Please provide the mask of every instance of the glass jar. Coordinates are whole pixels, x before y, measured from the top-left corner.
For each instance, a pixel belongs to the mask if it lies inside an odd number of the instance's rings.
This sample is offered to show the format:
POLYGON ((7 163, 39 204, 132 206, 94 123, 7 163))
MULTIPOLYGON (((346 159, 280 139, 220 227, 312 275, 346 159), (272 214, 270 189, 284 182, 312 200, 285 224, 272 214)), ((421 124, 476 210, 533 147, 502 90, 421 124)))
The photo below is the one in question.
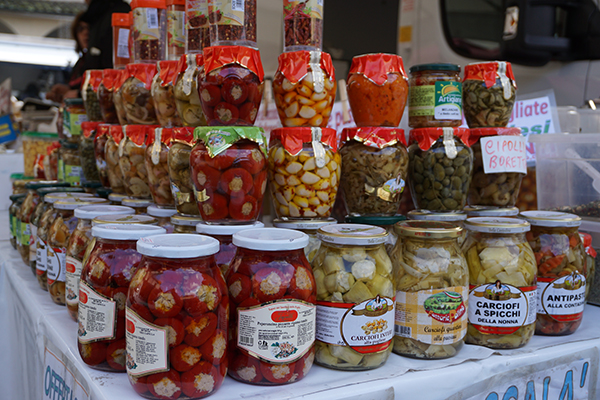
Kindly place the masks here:
POLYGON ((516 85, 510 62, 494 61, 493 62, 473 63, 466 65, 464 69, 464 78, 462 83, 464 115, 469 128, 492 127, 506 127, 511 116, 516 97, 516 85))
POLYGON ((368 225, 354 224, 339 224, 321 227, 316 236, 323 242, 312 263, 317 290, 317 311, 318 317, 316 331, 316 363, 329 368, 345 370, 367 370, 379 367, 385 363, 393 348, 394 328, 394 300, 396 284, 392 272, 392 263, 384 247, 387 237, 385 229, 368 225))
POLYGON ((178 114, 184 126, 188 126, 193 127, 206 125, 206 118, 202 109, 200 97, 198 90, 198 77, 203 74, 204 69, 204 59, 201 54, 186 54, 180 58, 178 65, 178 71, 174 82, 174 90, 175 102, 178 114))
POLYGON ((132 11, 132 17, 133 57, 133 63, 156 63, 164 58, 165 53, 167 26, 167 18, 166 5, 165 1, 159 0, 138 0, 133 4, 132 11))
POLYGON ((465 343, 480 345, 495 349, 513 349, 521 347, 528 343, 535 331, 537 303, 536 298, 536 259, 524 234, 530 230, 530 224, 520 219, 512 218, 496 218, 476 217, 467 219, 464 224, 467 231, 467 237, 462 247, 469 269, 469 324, 465 343))
POLYGON ((158 207, 155 205, 149 205, 146 212, 148 216, 155 217, 158 221, 158 226, 165 228, 167 233, 173 233, 174 227, 171 221, 171 217, 177 213, 177 209, 163 208, 158 207))
MULTIPOLYGON (((103 189, 101 183, 98 181, 88 181, 90 182, 86 182, 82 183, 82 187, 84 190, 84 192, 91 194, 95 196, 102 197, 97 193, 98 189, 103 189)), ((105 195, 107 197, 103 197, 107 199, 108 195, 105 195)))
POLYGON ((59 150, 59 159, 58 164, 59 180, 67 182, 72 186, 80 186, 83 174, 83 169, 81 164, 81 160, 79 156, 79 146, 78 144, 65 141, 61 141, 61 146, 59 150), (61 177, 61 171, 62 173, 62 180, 61 177))
POLYGON ((157 65, 157 72, 152 81, 151 92, 155 107, 156 115, 159 124, 163 127, 171 128, 177 126, 182 126, 182 122, 178 114, 174 94, 174 86, 178 73, 178 61, 160 61, 157 65))
POLYGON ((465 206, 473 172, 473 152, 466 144, 468 140, 468 129, 462 128, 428 128, 411 130, 409 140, 409 180, 410 190, 416 208, 434 211, 443 211, 462 210, 465 206))
POLYGON ((82 125, 82 136, 79 145, 79 155, 82 172, 85 182, 92 182, 100 180, 98 170, 96 165, 94 140, 97 133, 97 129, 99 124, 98 122, 84 122, 82 125))
POLYGON ((408 96, 408 80, 404 68, 402 57, 395 55, 378 53, 380 54, 369 54, 353 57, 348 77, 347 86, 348 99, 354 121, 358 127, 374 127, 379 126, 398 127, 405 108, 408 96))
POLYGON ((238 381, 264 386, 280 385, 300 380, 310 371, 314 357, 314 345, 316 321, 316 287, 312 271, 302 250, 308 243, 308 236, 298 231, 275 228, 261 228, 239 231, 233 235, 233 244, 238 248, 229 272, 227 282, 232 307, 230 315, 232 320, 229 326, 230 349, 229 356, 229 375, 238 381))
POLYGON ((204 47, 210 47, 210 41, 208 4, 208 0, 186 0, 185 5, 186 23, 185 27, 186 35, 186 42, 185 53, 191 54, 196 53, 201 53, 204 47))
POLYGON ((69 239, 66 249, 66 260, 65 285, 66 293, 65 297, 67 309, 69 314, 75 322, 78 318, 79 294, 79 285, 82 269, 90 253, 94 246, 92 236, 92 220, 97 217, 105 215, 117 215, 124 216, 133 214, 134 210, 128 207, 107 205, 80 206, 74 210, 74 217, 77 218, 77 224, 69 239))
POLYGON ((519 213, 519 209, 516 207, 509 207, 503 208, 491 206, 466 206, 463 210, 466 214, 468 218, 475 217, 516 217, 519 213))
MULTIPOLYGON (((114 86, 120 72, 115 69, 103 69, 103 76, 97 92, 101 115, 102 117, 102 121, 107 124, 118 124, 119 122, 113 99, 114 86)), ((118 14, 116 13, 112 15, 118 14)))
POLYGON ((108 142, 110 125, 108 124, 99 124, 96 130, 96 134, 93 141, 94 149, 94 157, 99 180, 104 188, 110 188, 110 183, 108 177, 108 167, 106 162, 105 153, 106 142, 108 142))
POLYGON ((29 176, 25 176, 22 174, 13 174, 11 175, 12 185, 12 194, 16 194, 27 193, 27 189, 26 189, 25 185, 30 182, 36 181, 38 180, 34 178, 29 176))
POLYGON ((35 242, 31 243, 31 240, 35 238, 31 229, 32 228, 31 221, 35 210, 39 202, 39 197, 34 188, 28 189, 28 191, 16 214, 18 221, 16 224, 19 229, 16 233, 16 237, 18 237, 17 244, 17 249, 23 262, 28 266, 30 265, 30 246, 34 248, 33 254, 35 255, 35 242))
POLYGON ((202 219, 198 217, 190 217, 177 214, 172 215, 170 220, 172 225, 174 226, 174 233, 196 233, 196 225, 202 222, 202 219))
POLYGON ((121 205, 123 200, 129 197, 123 194, 110 193, 108 197, 108 199, 111 203, 111 205, 121 205))
MULTIPOLYGON (((426 210, 413 210, 407 213, 407 218, 410 220, 415 220, 445 222, 449 222, 454 224, 462 228, 464 228, 464 222, 469 215, 465 212, 460 211, 452 212, 433 212, 426 210)), ((459 246, 463 246, 462 245, 466 237, 466 231, 462 229, 457 239, 459 246)))
POLYGON ((130 52, 133 50, 129 48, 130 34, 130 28, 132 24, 131 22, 129 13, 113 13, 111 19, 111 24, 113 29, 112 33, 113 41, 113 65, 115 69, 124 69, 130 61, 130 52))
POLYGON ((342 178, 340 183, 347 213, 351 215, 390 216, 395 215, 398 211, 408 174, 409 160, 403 129, 394 128, 347 128, 342 131, 342 141, 343 145, 339 152, 342 158, 341 171, 342 178))
POLYGON ((120 215, 107 215, 95 217, 92 221, 92 227, 100 224, 133 224, 154 225, 158 225, 158 220, 157 218, 146 215, 133 214, 124 216, 120 215))
POLYGON ((20 208, 28 193, 19 193, 17 194, 12 194, 10 197, 11 204, 9 207, 9 216, 10 238, 10 242, 13 248, 17 251, 17 237, 17 233, 20 232, 20 224, 18 223, 19 219, 18 216, 20 208))
POLYGON ((58 149, 60 148, 60 144, 58 142, 54 142, 53 144, 47 147, 46 154, 43 160, 43 164, 44 174, 45 178, 49 180, 58 180, 58 149))
POLYGON ((174 207, 175 203, 173 197, 169 178, 168 161, 169 148, 173 137, 173 133, 171 128, 156 128, 148 132, 148 143, 145 153, 145 164, 151 196, 155 204, 160 207, 174 207))
POLYGON ((157 226, 133 224, 125 225, 104 224, 92 226, 92 235, 95 240, 82 269, 79 289, 80 297, 78 312, 78 350, 83 362, 94 369, 113 372, 125 372, 127 359, 125 334, 126 316, 126 304, 129 285, 140 264, 142 256, 136 250, 136 241, 144 236, 164 234, 165 230, 157 226))
POLYGON ((242 3, 231 1, 208 0, 208 15, 210 26, 210 41, 212 45, 239 46, 257 47, 257 0, 246 0, 242 3))
POLYGON ((345 217, 345 223, 373 225, 381 227, 385 229, 388 235, 385 243, 386 251, 390 254, 397 242, 398 236, 394 228, 397 223, 407 219, 404 215, 382 216, 357 216, 349 215, 345 217))
POLYGON ((262 208, 267 171, 266 154, 266 139, 262 128, 248 127, 221 127, 217 129, 206 127, 197 127, 194 132, 197 141, 191 152, 190 159, 190 166, 192 181, 195 188, 194 192, 202 220, 207 223, 228 224, 250 224, 256 221, 262 208))
POLYGON ((128 329, 126 334, 127 352, 127 373, 134 390, 141 396, 152 399, 174 399, 179 397, 197 399, 212 394, 220 388, 227 371, 228 344, 227 335, 229 300, 224 279, 215 264, 213 255, 218 251, 218 243, 215 239, 199 235, 157 235, 140 239, 137 244, 137 249, 142 255, 142 261, 132 280, 128 294, 126 316, 128 329))
POLYGON ((195 216, 199 215, 199 210, 194 197, 194 187, 191 179, 190 170, 190 156, 192 147, 194 143, 193 132, 193 127, 173 128, 173 140, 169 149, 168 156, 168 166, 171 189, 176 208, 179 214, 190 216, 195 216))
POLYGON ((185 34, 185 25, 186 21, 185 12, 185 6, 186 0, 166 0, 166 16, 167 20, 166 25, 167 34, 166 53, 166 59, 177 61, 184 54, 186 49, 185 34))
POLYGON ((592 244, 592 236, 587 233, 580 232, 580 235, 586 254, 587 274, 586 279, 586 301, 593 302, 592 298, 595 287, 595 279, 596 265, 597 253, 592 244))
POLYGON ((587 294, 589 290, 587 283, 588 270, 585 249, 577 229, 581 224, 581 218, 576 215, 559 212, 541 211, 523 211, 520 216, 531 224, 531 230, 526 237, 534 253, 537 264, 537 307, 536 334, 556 336, 573 334, 578 328, 583 320, 583 313, 587 294))
POLYGON ((482 128, 470 130, 469 139, 474 156, 473 175, 468 195, 468 205, 485 205, 501 207, 514 207, 517 201, 522 179, 527 174, 526 156, 526 141, 522 137, 520 128, 482 128), (499 165, 501 160, 506 160, 504 165, 499 165), (486 149, 482 154, 482 145, 486 149))
MULTIPOLYGON (((270 140, 270 148, 268 154, 268 167, 271 196, 277 218, 288 219, 326 219, 330 217, 337 194, 341 176, 341 157, 337 150, 337 135, 335 129, 325 128, 279 128, 271 131, 270 140)), ((262 184, 260 177, 255 181, 255 187, 259 184, 266 186, 266 181, 262 184)))
POLYGON ((148 183, 148 173, 145 163, 146 142, 148 132, 153 132, 154 127, 149 127, 145 125, 127 125, 124 129, 124 136, 119 145, 119 166, 123 175, 125 191, 129 197, 141 199, 151 199, 150 189, 148 183))
MULTIPOLYGON (((22 135, 23 153, 24 163, 24 175, 34 180, 34 169, 37 156, 41 154, 46 156, 47 150, 53 143, 57 141, 58 136, 54 133, 24 132, 22 135)), ((22 181, 22 179, 18 179, 17 181, 22 181)), ((14 181, 13 183, 13 190, 14 188, 14 181)))
POLYGON ((153 204, 151 200, 149 199, 126 198, 121 201, 121 205, 133 208, 135 210, 135 214, 142 215, 146 214, 147 208, 153 204))
POLYGON ((404 356, 420 359, 441 359, 455 356, 463 346, 468 324, 467 304, 469 295, 468 268, 466 260, 459 247, 458 240, 463 229, 455 224, 443 222, 413 220, 400 223, 395 228, 400 238, 391 253, 395 279, 397 285, 396 300, 397 317, 395 323, 394 352, 404 356))
POLYGON ((124 136, 122 127, 119 125, 111 125, 109 129, 109 133, 104 152, 104 159, 106 162, 107 174, 112 194, 125 194, 124 177, 119 165, 119 146, 124 136))
POLYGON ((124 125, 128 124, 127 115, 125 107, 123 100, 123 85, 125 81, 129 78, 129 73, 124 69, 119 71, 115 80, 113 91, 113 101, 117 115, 118 120, 120 125, 124 125))
POLYGON ((410 76, 409 83, 409 126, 413 128, 442 127, 459 127, 462 123, 462 86, 460 80, 460 69, 459 65, 438 63, 436 64, 421 64, 410 67, 409 72, 410 76), (441 93, 442 97, 438 99, 435 93, 441 93))
MULTIPOLYGON (((254 48, 235 46, 213 46, 204 49, 204 73, 198 76, 198 84, 202 108, 208 125, 215 126, 232 125, 253 126, 256 119, 262 98, 264 83, 264 74, 259 52, 254 48)), ((246 6, 255 0, 245 0, 246 6)))
MULTIPOLYGON (((156 64, 143 64, 128 64, 126 68, 127 78, 123 83, 121 89, 122 102, 127 118, 128 124, 150 125, 154 125, 158 123, 154 103, 151 94, 151 89, 152 81, 157 71, 156 64)), ((141 0, 144 1, 154 1, 152 0, 141 0)))
POLYGON ((83 99, 79 98, 64 99, 65 106, 63 110, 63 127, 62 132, 59 130, 59 140, 66 140, 72 143, 78 143, 81 132, 81 123, 87 121, 88 119, 84 105, 83 99))
POLYGON ((323 1, 311 0, 301 2, 290 0, 283 0, 283 7, 284 29, 284 52, 304 50, 313 51, 321 51, 323 46, 323 10, 324 6, 323 1))
POLYGON ((288 53, 282 53, 279 57, 279 66, 273 81, 273 90, 275 102, 281 123, 285 127, 326 127, 334 104, 337 85, 331 57, 328 53, 317 51, 296 51, 288 53))
POLYGON ((324 220, 290 220, 274 219, 272 222, 274 227, 296 230, 305 233, 309 239, 309 243, 304 249, 305 256, 310 264, 311 264, 321 245, 321 240, 317 238, 317 232, 320 227, 333 224, 337 224, 337 221, 333 218, 329 218, 324 220))
POLYGON ((233 234, 246 229, 259 228, 264 228, 264 224, 261 222, 256 222, 251 225, 211 225, 200 222, 195 227, 197 233, 198 233, 212 237, 219 241, 219 252, 215 256, 215 261, 225 278, 227 278, 230 266, 236 253, 237 248, 232 241, 233 234))
POLYGON ((103 121, 98 95, 98 89, 103 78, 103 70, 92 69, 84 71, 83 81, 81 89, 81 93, 88 121, 103 121))

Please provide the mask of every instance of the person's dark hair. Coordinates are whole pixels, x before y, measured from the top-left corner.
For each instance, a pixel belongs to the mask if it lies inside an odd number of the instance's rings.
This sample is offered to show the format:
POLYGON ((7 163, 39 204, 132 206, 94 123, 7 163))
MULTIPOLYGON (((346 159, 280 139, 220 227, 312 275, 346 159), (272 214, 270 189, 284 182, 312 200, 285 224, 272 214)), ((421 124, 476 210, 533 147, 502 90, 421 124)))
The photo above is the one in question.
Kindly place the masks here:
POLYGON ((78 53, 83 53, 84 49, 81 45, 77 39, 77 32, 81 25, 85 23, 86 22, 82 21, 82 17, 86 11, 82 11, 76 15, 72 23, 70 28, 71 34, 76 43, 75 50, 78 53))

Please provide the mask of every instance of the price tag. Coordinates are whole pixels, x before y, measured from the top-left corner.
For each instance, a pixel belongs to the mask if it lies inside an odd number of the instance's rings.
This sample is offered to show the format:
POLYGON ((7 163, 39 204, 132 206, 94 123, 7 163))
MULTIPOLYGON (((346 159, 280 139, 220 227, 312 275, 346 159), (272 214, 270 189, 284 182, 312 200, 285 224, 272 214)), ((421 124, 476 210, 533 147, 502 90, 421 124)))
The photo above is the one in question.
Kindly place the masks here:
POLYGON ((117 57, 124 58, 129 58, 129 33, 130 35, 129 29, 119 28, 118 33, 118 38, 117 57))
POLYGON ((487 174, 509 172, 513 172, 526 174, 527 170, 526 159, 526 138, 521 136, 493 136, 491 137, 483 137, 480 139, 483 163, 484 171, 487 174))

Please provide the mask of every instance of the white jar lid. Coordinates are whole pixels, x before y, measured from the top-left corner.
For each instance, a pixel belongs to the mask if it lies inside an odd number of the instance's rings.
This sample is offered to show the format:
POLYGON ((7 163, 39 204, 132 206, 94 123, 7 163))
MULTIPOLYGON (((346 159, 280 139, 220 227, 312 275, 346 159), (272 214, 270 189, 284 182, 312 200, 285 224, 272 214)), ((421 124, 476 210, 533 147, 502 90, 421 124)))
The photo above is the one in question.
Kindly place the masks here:
POLYGON ((108 204, 108 200, 102 198, 88 197, 80 198, 62 199, 53 203, 53 208, 61 210, 74 210, 78 208, 83 206, 87 206, 97 204, 108 204))
POLYGON ((525 211, 520 214, 520 216, 534 226, 555 227, 578 227, 581 225, 582 221, 580 217, 574 214, 550 211, 525 211))
POLYGON ((147 207, 153 204, 152 200, 148 199, 140 199, 127 197, 127 198, 122 199, 121 204, 125 206, 134 207, 147 207))
POLYGON ((202 218, 200 217, 192 217, 184 216, 180 214, 176 214, 172 216, 171 217, 171 222, 173 225, 184 226, 194 226, 194 228, 197 224, 202 222, 202 218))
POLYGON ((92 222, 93 227, 98 224, 145 224, 156 225, 159 221, 154 217, 147 215, 137 215, 106 215, 95 217, 92 222))
POLYGON ((503 208, 491 206, 466 206, 463 210, 467 215, 469 217, 516 217, 519 213, 519 209, 516 207, 509 207, 503 208))
POLYGON ((257 228, 264 228, 264 224, 258 221, 252 224, 244 225, 220 225, 208 224, 201 222, 196 225, 196 231, 199 233, 209 235, 217 235, 230 236, 240 231, 248 229, 257 228))
POLYGON ((143 237, 137 241, 137 251, 143 255, 155 257, 174 258, 180 259, 206 256, 216 254, 219 250, 219 241, 208 236, 193 234, 161 234, 148 237, 143 237))
POLYGON ((302 232, 290 229, 272 228, 256 228, 243 230, 233 234, 232 242, 235 246, 253 250, 277 251, 302 249, 308 245, 309 241, 308 235, 302 232))
POLYGON ((505 218, 473 217, 466 220, 464 224, 465 228, 472 231, 487 233, 509 234, 510 233, 523 233, 530 230, 530 224, 526 221, 516 218, 505 218))
POLYGON ((77 208, 74 212, 74 216, 79 219, 85 219, 90 220, 95 218, 99 216, 108 215, 131 215, 135 213, 135 210, 129 207, 110 205, 90 205, 77 208))
POLYGON ((149 205, 147 208, 147 212, 150 216, 162 218, 166 217, 170 217, 176 214, 177 210, 174 208, 160 208, 155 205, 149 205))
POLYGON ((413 210, 407 213, 407 218, 411 220, 439 221, 448 222, 452 222, 463 221, 468 217, 465 213, 461 211, 455 212, 435 212, 427 210, 413 210))
POLYGON ((118 202, 122 202, 122 200, 128 197, 127 195, 123 194, 114 193, 110 193, 108 197, 109 200, 111 201, 118 202))
POLYGON ((321 220, 289 220, 275 219, 272 221, 273 225, 278 228, 282 228, 302 230, 317 230, 322 227, 333 224, 337 224, 337 220, 333 218, 329 218, 321 220))
POLYGON ((143 237, 167 233, 165 229, 154 225, 134 224, 100 224, 92 227, 92 236, 103 239, 122 240, 138 240, 143 237))
POLYGON ((60 200, 74 198, 79 198, 86 197, 84 198, 94 197, 93 194, 88 193, 68 192, 55 192, 44 195, 44 202, 52 204, 60 200))
POLYGON ((334 225, 328 225, 320 228, 317 233, 317 238, 322 241, 327 243, 351 245, 368 245, 381 244, 386 242, 388 235, 387 230, 381 227, 363 224, 336 224, 334 225))

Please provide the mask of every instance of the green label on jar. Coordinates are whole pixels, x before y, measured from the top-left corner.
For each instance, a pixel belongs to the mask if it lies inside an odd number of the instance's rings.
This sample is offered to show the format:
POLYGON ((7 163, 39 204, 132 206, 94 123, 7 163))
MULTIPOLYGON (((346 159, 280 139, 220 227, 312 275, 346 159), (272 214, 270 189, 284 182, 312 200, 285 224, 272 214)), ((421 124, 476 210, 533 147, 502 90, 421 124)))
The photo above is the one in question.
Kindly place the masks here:
POLYGON ((63 162, 63 160, 59 158, 57 168, 57 177, 60 182, 65 181, 64 160, 63 162))
POLYGON ((73 186, 80 186, 81 183, 82 167, 80 166, 69 165, 65 165, 64 168, 65 181, 70 183, 73 186))
POLYGON ((440 81, 442 82, 435 82, 435 85, 427 85, 411 87, 409 94, 409 117, 432 116, 437 120, 462 120, 462 85, 458 82, 440 81))
POLYGON ((29 224, 21 222, 20 225, 20 241, 21 245, 29 245, 30 237, 31 233, 29 224))
POLYGON ((16 231, 15 227, 16 223, 15 222, 16 218, 14 215, 10 215, 10 220, 9 218, 10 225, 10 229, 11 237, 17 238, 16 237, 16 231))

